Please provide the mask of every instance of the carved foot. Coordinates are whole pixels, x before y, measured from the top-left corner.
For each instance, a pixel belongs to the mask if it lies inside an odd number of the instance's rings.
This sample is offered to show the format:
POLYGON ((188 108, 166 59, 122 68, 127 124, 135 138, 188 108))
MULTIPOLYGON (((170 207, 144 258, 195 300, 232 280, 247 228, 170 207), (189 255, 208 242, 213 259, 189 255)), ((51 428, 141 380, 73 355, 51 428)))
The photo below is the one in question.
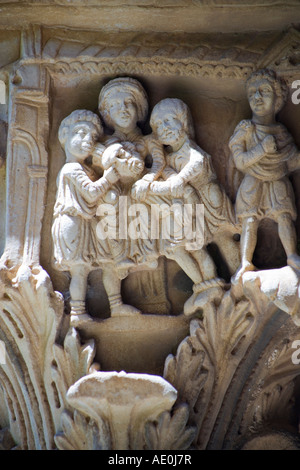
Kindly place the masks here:
POLYGON ((235 275, 233 277, 232 275, 231 281, 232 285, 237 285, 240 281, 244 273, 249 271, 253 271, 256 269, 254 265, 250 262, 243 262, 239 267, 235 275))
POLYGON ((70 326, 76 327, 80 325, 82 323, 88 321, 92 319, 86 312, 85 306, 85 302, 81 301, 76 301, 72 300, 70 303, 71 308, 70 317, 70 326))
POLYGON ((294 254, 289 256, 288 255, 287 261, 287 265, 297 270, 300 270, 300 256, 296 255, 298 254, 294 254))
POLYGON ((19 268, 19 267, 22 263, 22 257, 15 256, 11 253, 10 252, 5 250, 0 259, 0 270, 8 271, 9 270, 15 270, 19 268))
POLYGON ((141 313, 141 311, 134 307, 126 304, 120 304, 111 308, 111 317, 125 316, 129 316, 140 315, 141 313))
POLYGON ((13 256, 8 252, 4 252, 0 259, 0 276, 3 280, 7 278, 10 280, 13 280, 22 264, 22 260, 18 260, 17 258, 13 258, 13 256))

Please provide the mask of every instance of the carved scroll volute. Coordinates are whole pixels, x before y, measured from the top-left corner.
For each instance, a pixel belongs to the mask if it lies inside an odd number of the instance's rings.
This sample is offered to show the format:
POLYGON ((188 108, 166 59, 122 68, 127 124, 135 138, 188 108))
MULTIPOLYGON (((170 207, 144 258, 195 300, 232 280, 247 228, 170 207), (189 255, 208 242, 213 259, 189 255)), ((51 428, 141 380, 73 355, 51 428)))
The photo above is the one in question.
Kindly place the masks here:
POLYGON ((47 167, 46 137, 48 133, 48 96, 39 90, 20 90, 14 89, 11 94, 10 126, 8 132, 7 177, 6 246, 1 260, 8 268, 17 267, 23 263, 27 265, 39 264, 39 259, 41 224, 44 210, 44 200, 46 184, 47 167))

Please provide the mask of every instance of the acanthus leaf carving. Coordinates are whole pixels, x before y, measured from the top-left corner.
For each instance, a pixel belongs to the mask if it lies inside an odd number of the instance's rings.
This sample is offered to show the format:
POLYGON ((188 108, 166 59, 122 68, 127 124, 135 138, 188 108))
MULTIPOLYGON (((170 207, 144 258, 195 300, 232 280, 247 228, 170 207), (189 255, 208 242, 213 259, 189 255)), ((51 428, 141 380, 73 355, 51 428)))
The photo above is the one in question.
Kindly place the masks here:
POLYGON ((99 428, 99 421, 96 423, 80 413, 79 411, 75 410, 72 417, 71 412, 64 411, 62 414, 62 431, 55 436, 55 442, 59 450, 111 450, 111 439, 109 429, 106 423, 102 422, 99 428))
POLYGON ((195 426, 188 426, 189 412, 189 406, 183 403, 175 409, 172 414, 170 412, 166 411, 159 416, 156 423, 150 422, 146 423, 145 428, 146 449, 153 450, 185 450, 189 449, 196 435, 197 430, 195 426))
POLYGON ((55 340, 56 332, 63 313, 63 302, 60 294, 51 292, 51 281, 47 274, 40 268, 26 268, 22 265, 12 282, 7 279, 6 286, 2 284, 1 314, 1 335, 4 339, 6 346, 6 363, 2 365, 0 369, 1 385, 3 389, 10 422, 10 431, 14 439, 19 446, 26 449, 43 448, 53 448, 53 438, 57 417, 57 405, 53 391, 51 374, 50 370, 53 359, 52 347, 55 340))
POLYGON ((206 447, 228 388, 240 362, 242 361, 249 346, 249 341, 255 330, 256 323, 249 301, 245 300, 236 301, 231 292, 226 292, 219 306, 212 302, 206 306, 205 314, 203 320, 192 320, 189 337, 184 340, 179 347, 175 358, 169 357, 166 362, 164 376, 177 388, 180 399, 184 400, 190 405, 191 421, 198 426, 198 441, 201 447, 206 447), (186 365, 191 363, 193 374, 189 375, 190 370, 186 365))
POLYGON ((192 409, 194 406, 200 393, 203 388, 209 373, 204 364, 205 358, 205 353, 195 335, 195 331, 199 326, 199 322, 196 320, 192 320, 191 325, 191 335, 181 342, 177 350, 176 356, 170 355, 166 359, 164 371, 164 378, 170 382, 178 390, 180 401, 187 402, 192 409))
POLYGON ((4 341, 6 348, 6 363, 0 365, 0 381, 4 403, 1 403, 1 409, 7 408, 8 424, 7 430, 2 430, 3 443, 15 441, 19 449, 52 449, 54 445, 54 434, 61 429, 61 416, 66 404, 65 397, 68 389, 76 380, 99 367, 93 363, 94 349, 92 340, 82 345, 76 331, 66 325, 62 295, 52 290, 51 282, 46 272, 39 267, 30 268, 21 266, 12 279, 9 278, 9 272, 2 271, 1 294, 1 331, 0 338, 4 341), (67 332, 62 345, 56 343, 58 330, 67 332))
POLYGON ((109 448, 115 450, 127 450, 132 449, 141 450, 145 447, 144 434, 145 425, 149 421, 155 421, 162 413, 170 411, 176 399, 177 392, 171 385, 160 377, 144 374, 137 374, 121 372, 94 372, 76 382, 67 392, 68 404, 95 423, 99 429, 99 434, 109 448))
POLYGON ((78 332, 74 328, 70 327, 64 341, 63 346, 54 343, 54 360, 52 364, 52 375, 55 381, 58 392, 59 392, 61 403, 64 403, 65 410, 68 406, 66 396, 68 389, 79 379, 98 369, 98 365, 93 362, 95 354, 95 348, 94 341, 90 340, 81 345, 81 343, 78 332))

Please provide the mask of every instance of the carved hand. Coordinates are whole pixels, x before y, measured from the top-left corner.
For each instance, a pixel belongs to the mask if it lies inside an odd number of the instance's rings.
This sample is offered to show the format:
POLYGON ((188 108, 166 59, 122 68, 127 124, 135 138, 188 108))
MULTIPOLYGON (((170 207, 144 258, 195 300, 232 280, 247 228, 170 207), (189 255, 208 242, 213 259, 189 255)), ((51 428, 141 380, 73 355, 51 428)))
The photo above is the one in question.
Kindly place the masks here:
POLYGON ((116 168, 120 175, 124 175, 131 176, 139 176, 143 170, 144 166, 143 162, 142 162, 134 157, 131 157, 129 153, 128 152, 124 152, 123 157, 119 158, 118 156, 116 159, 116 168), (128 174, 128 169, 129 171, 129 175, 128 174))
POLYGON ((104 150, 102 157, 102 164, 105 169, 109 168, 111 166, 115 163, 116 158, 119 154, 124 152, 124 150, 121 144, 117 143, 111 145, 104 150))
POLYGON ((262 142, 262 146, 265 152, 268 153, 275 153, 277 150, 277 145, 274 136, 270 135, 269 135, 265 137, 262 142))
POLYGON ((112 184, 116 183, 119 179, 120 177, 118 173, 115 168, 111 167, 104 171, 103 177, 107 179, 108 182, 112 184))
POLYGON ((141 201, 145 199, 147 192, 150 186, 150 184, 149 182, 142 179, 140 180, 139 180, 132 186, 131 193, 133 198, 139 201, 141 201))

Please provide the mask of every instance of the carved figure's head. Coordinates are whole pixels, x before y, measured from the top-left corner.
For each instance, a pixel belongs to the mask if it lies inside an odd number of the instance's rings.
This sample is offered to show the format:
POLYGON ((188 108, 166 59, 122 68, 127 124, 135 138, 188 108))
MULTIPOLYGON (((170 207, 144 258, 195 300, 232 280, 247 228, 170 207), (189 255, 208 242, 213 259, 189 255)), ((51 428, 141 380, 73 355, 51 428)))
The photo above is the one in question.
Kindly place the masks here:
POLYGON ((156 104, 151 114, 150 121, 151 128, 158 139, 162 144, 167 145, 174 146, 177 142, 185 140, 188 137, 192 139, 194 138, 194 131, 192 119, 190 111, 187 105, 182 100, 175 98, 167 98, 156 104))
POLYGON ((127 77, 122 77, 111 80, 101 89, 98 103, 99 111, 104 121, 107 126, 115 129, 118 128, 125 131, 129 131, 134 129, 138 122, 142 122, 146 119, 148 111, 148 99, 145 91, 141 84, 135 79, 127 77))
POLYGON ((136 151, 132 151, 131 144, 123 141, 122 145, 117 143, 111 145, 107 147, 103 153, 102 158, 102 165, 105 170, 113 166, 116 169, 120 176, 120 181, 124 181, 130 178, 136 179, 141 176, 145 166, 144 161, 136 151))
POLYGON ((75 159, 75 160, 84 161, 90 154, 95 144, 103 135, 103 128, 99 117, 91 111, 85 110, 75 110, 61 122, 59 129, 58 136, 60 142, 66 153, 67 161, 75 159))
POLYGON ((246 83, 247 94, 252 111, 258 115, 264 115, 272 113, 276 114, 283 106, 287 98, 288 89, 286 84, 283 79, 279 78, 273 70, 267 69, 261 69, 251 74, 246 83))

